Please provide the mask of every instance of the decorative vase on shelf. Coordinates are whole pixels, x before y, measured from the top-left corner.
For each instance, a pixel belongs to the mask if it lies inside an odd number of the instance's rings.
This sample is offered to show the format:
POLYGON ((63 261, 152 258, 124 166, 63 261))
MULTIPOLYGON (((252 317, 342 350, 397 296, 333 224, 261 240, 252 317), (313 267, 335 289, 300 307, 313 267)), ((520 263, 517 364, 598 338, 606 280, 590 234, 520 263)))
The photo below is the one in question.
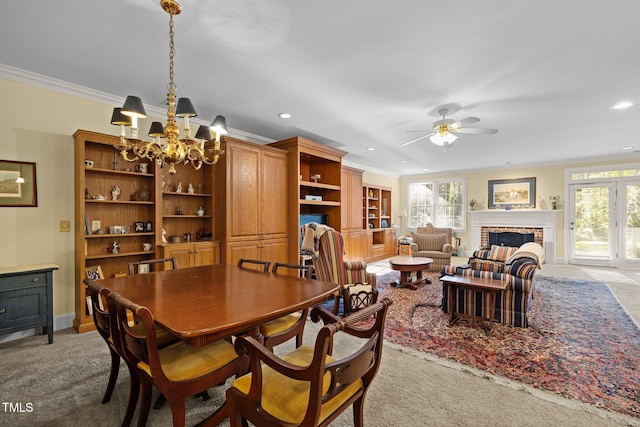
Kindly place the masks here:
POLYGON ((471 199, 469 202, 469 206, 471 211, 475 211, 477 207, 477 201, 475 199, 471 199))

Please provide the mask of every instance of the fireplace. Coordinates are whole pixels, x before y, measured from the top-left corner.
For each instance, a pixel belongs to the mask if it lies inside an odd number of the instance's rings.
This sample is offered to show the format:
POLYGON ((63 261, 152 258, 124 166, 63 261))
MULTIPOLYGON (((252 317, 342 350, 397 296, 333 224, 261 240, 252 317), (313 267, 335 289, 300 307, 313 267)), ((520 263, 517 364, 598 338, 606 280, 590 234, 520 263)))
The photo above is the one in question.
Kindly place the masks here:
POLYGON ((506 232, 515 233, 534 234, 534 242, 544 247, 546 263, 555 263, 556 247, 556 219, 559 211, 518 209, 509 211, 496 209, 494 210, 471 211, 471 251, 484 247, 489 247, 489 232, 500 233, 506 232))
POLYGON ((488 246, 497 245, 502 246, 519 247, 528 242, 535 242, 535 233, 524 233, 508 231, 500 232, 493 232, 489 231, 488 234, 488 246))

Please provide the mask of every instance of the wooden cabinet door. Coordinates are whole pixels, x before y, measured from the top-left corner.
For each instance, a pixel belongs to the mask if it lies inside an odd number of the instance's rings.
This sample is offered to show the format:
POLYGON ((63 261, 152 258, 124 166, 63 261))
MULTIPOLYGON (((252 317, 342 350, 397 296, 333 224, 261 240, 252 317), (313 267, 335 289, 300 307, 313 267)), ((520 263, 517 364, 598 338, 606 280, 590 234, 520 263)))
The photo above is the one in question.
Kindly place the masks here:
POLYGON ((362 261, 366 259, 365 252, 366 237, 364 231, 352 231, 344 235, 346 243, 348 240, 348 246, 345 244, 346 252, 344 256, 344 260, 355 261, 362 261))
POLYGON ((288 245, 288 241, 287 237, 282 239, 267 239, 261 241, 261 260, 266 261, 270 261, 272 264, 276 262, 287 262, 288 245))
POLYGON ((219 252, 217 246, 212 242, 210 243, 200 243, 194 244, 193 262, 193 266, 210 265, 219 263, 219 252))
POLYGON ((342 172, 341 195, 342 209, 341 207, 342 219, 342 230, 345 231, 362 229, 363 206, 362 191, 363 182, 362 177, 362 171, 343 168, 342 172))
POLYGON ((260 148, 231 143, 227 145, 228 167, 228 192, 226 200, 227 218, 227 240, 258 240, 260 231, 260 216, 259 211, 260 197, 260 189, 259 172, 261 152, 260 148))
POLYGON ((235 265, 240 258, 259 259, 261 254, 258 241, 244 241, 240 242, 227 243, 226 247, 226 264, 231 264, 235 265))
MULTIPOLYGON (((264 151, 261 160, 261 165, 262 169, 261 174, 262 178, 261 187, 261 204, 258 210, 258 215, 260 215, 261 229, 261 238, 266 239, 287 237, 288 216, 287 211, 287 182, 288 177, 287 164, 287 158, 285 153, 264 151)), ((286 260, 285 256, 282 260, 286 260)))
POLYGON ((193 244, 173 244, 171 245, 164 246, 163 251, 164 254, 163 257, 174 257, 177 262, 178 268, 184 268, 192 266, 192 256, 193 244))
POLYGON ((395 228, 385 230, 385 236, 384 240, 385 246, 385 253, 390 256, 394 256, 397 252, 396 236, 396 232, 395 228))

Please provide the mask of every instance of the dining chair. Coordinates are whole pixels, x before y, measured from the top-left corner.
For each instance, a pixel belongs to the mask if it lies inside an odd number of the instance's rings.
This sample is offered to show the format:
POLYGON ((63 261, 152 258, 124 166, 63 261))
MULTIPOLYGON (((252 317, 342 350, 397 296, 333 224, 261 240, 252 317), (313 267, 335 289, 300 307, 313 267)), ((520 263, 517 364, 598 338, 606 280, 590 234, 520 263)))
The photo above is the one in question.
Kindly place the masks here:
POLYGON ((265 272, 268 272, 271 263, 268 261, 264 261, 252 259, 244 258, 240 258, 237 263, 237 267, 252 269, 265 272))
MULTIPOLYGON (((107 302, 111 291, 95 281, 86 278, 83 282, 87 285, 91 302, 91 306, 93 313, 94 323, 98 332, 108 345, 111 357, 111 369, 107 387, 102 402, 103 404, 109 402, 115 387, 120 365, 120 360, 124 359, 129 370, 132 381, 130 387, 137 390, 140 384, 136 380, 138 376, 135 369, 135 365, 128 363, 121 346, 118 338, 118 334, 112 332, 117 330, 117 323, 114 316, 110 315, 107 302)), ((160 327, 156 327, 157 343, 161 348, 177 341, 178 339, 160 327)), ((133 417, 137 400, 137 394, 136 401, 129 403, 125 412, 122 424, 124 426, 129 425, 133 417)), ((133 328, 141 331, 140 325, 132 325, 133 328)))
MULTIPOLYGON (((174 427, 183 427, 185 423, 185 399, 222 384, 230 377, 241 375, 247 372, 249 362, 247 357, 238 355, 230 341, 222 339, 208 344, 202 347, 193 347, 182 340, 159 350, 153 314, 148 308, 136 304, 116 293, 110 293, 108 300, 108 308, 114 314, 117 323, 118 341, 122 347, 125 360, 132 362, 135 366, 140 387, 132 392, 129 400, 137 402, 139 390, 142 390, 141 403, 138 422, 138 426, 145 426, 150 409, 152 388, 154 384, 166 398, 171 409, 174 427), (142 327, 142 331, 132 328, 129 323, 129 314, 142 327)), ((201 424, 218 425, 227 415, 226 403, 224 403, 201 424)))
POLYGON ((392 303, 390 299, 386 298, 342 319, 324 308, 316 307, 311 311, 311 320, 316 322, 322 319, 325 325, 319 330, 314 347, 305 345, 283 356, 277 356, 252 337, 246 336, 238 338, 234 344, 238 354, 248 354, 251 361, 250 373, 236 379, 226 393, 231 427, 247 426, 247 421, 257 426, 327 426, 349 406, 353 405, 353 420, 356 427, 363 427, 364 399, 379 368, 383 346, 384 327, 388 306, 392 303), (334 337, 339 334, 345 334, 360 340, 363 344, 357 351, 340 358, 330 356, 334 337))
MULTIPOLYGON (((296 348, 302 346, 304 328, 308 315, 309 309, 305 308, 304 310, 286 315, 272 321, 267 322, 260 325, 260 331, 264 338, 264 346, 272 351, 274 346, 285 342, 294 337, 296 338, 296 348)), ((276 274, 281 274, 277 271, 285 269, 290 272, 295 271, 300 276, 304 278, 310 278, 312 266, 275 262, 271 271, 276 274)))
POLYGON ((101 286, 97 282, 86 279, 85 284, 87 284, 94 323, 97 331, 107 344, 111 357, 111 368, 106 390, 101 403, 104 404, 110 401, 117 379, 119 371, 121 356, 114 344, 111 334, 109 319, 109 314, 106 307, 106 299, 111 291, 101 286))
POLYGON ((165 270, 167 266, 166 263, 171 263, 172 269, 177 269, 178 267, 175 257, 170 257, 166 258, 156 259, 151 259, 143 260, 135 262, 129 262, 128 265, 129 275, 142 274, 150 272, 159 270, 161 266, 165 270), (143 271, 145 267, 140 267, 146 265, 147 271, 143 271))

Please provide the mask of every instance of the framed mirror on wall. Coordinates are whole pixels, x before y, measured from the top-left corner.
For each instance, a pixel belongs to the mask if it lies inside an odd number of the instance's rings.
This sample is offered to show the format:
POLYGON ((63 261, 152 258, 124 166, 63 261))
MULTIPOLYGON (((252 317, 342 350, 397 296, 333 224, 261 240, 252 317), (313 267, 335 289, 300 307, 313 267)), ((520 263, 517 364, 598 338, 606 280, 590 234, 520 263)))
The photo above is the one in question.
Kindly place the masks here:
POLYGON ((36 163, 4 160, 0 160, 0 207, 37 207, 36 163))

